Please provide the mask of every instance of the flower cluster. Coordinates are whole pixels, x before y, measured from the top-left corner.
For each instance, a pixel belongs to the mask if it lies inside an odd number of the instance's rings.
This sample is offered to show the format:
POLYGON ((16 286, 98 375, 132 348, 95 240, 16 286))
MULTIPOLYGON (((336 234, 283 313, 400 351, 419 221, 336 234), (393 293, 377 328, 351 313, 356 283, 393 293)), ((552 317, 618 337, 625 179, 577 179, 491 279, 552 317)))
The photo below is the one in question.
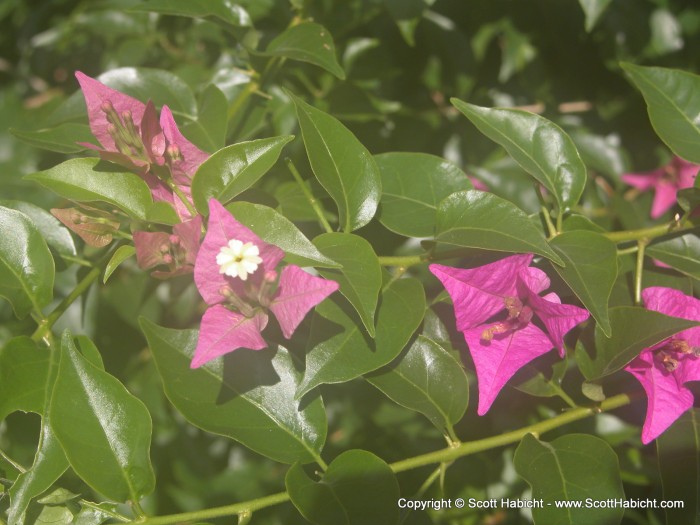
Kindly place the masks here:
POLYGON ((195 283, 205 302, 210 305, 203 316, 198 343, 191 364, 191 368, 196 368, 219 356, 240 348, 258 350, 268 346, 261 334, 268 322, 268 311, 274 314, 285 338, 289 339, 308 312, 338 288, 338 283, 310 275, 295 265, 287 265, 278 273, 277 268, 285 254, 282 250, 265 242, 235 219, 218 201, 212 199, 209 203, 210 216, 206 235, 197 255, 194 270, 195 283))
POLYGON ((474 269, 460 269, 434 264, 429 269, 443 284, 453 301, 458 330, 462 332, 468 345, 477 373, 479 393, 478 415, 483 415, 488 411, 498 394, 512 376, 530 361, 554 348, 563 356, 565 352, 563 338, 566 333, 589 317, 588 311, 573 305, 563 304, 555 293, 539 296, 551 284, 545 273, 538 269, 530 266, 533 256, 529 254, 515 255, 474 269), (541 327, 534 323, 535 318, 539 320, 541 327))
MULTIPOLYGON (((700 380, 700 327, 683 331, 650 348, 646 348, 625 369, 637 378, 645 391, 648 399, 646 416, 642 431, 642 441, 645 445, 655 439, 693 405, 694 398, 690 390, 684 384, 688 382, 700 380)), ((700 300, 673 289, 662 287, 653 287, 643 290, 642 295, 646 308, 674 317, 700 321, 700 300)))
POLYGON ((658 169, 649 172, 624 174, 621 178, 626 183, 640 191, 645 192, 653 189, 655 193, 650 214, 653 219, 658 218, 669 210, 675 203, 677 199, 677 192, 682 189, 692 187, 700 166, 684 160, 679 157, 674 157, 669 164, 658 169))

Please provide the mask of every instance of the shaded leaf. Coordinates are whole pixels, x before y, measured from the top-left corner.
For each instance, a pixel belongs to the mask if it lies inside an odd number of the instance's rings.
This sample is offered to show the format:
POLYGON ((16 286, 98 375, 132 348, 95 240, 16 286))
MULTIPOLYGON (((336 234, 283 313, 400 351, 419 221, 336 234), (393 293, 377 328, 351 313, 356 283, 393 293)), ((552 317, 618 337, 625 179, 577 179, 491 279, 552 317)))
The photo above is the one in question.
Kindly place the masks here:
POLYGON ((30 218, 21 212, 0 206, 0 296, 5 297, 12 305, 15 315, 21 318, 26 316, 32 310, 37 313, 52 300, 55 271, 54 262, 45 240, 30 218))
POLYGON ((88 124, 69 123, 65 123, 53 128, 36 131, 27 131, 12 129, 11 133, 21 140, 35 147, 64 154, 75 153, 85 150, 87 148, 77 143, 89 143, 95 140, 88 124))
POLYGON ((395 476, 390 467, 380 458, 365 450, 348 450, 335 458, 318 482, 311 479, 298 464, 291 467, 286 475, 285 484, 293 504, 306 519, 315 525, 358 525, 399 523, 399 509, 396 503, 399 497, 399 486, 395 476))
POLYGON ((579 3, 585 14, 585 28, 587 32, 591 32, 602 15, 607 8, 611 1, 612 0, 579 0, 579 3))
POLYGON ((313 172, 318 180, 334 200, 338 208, 341 229, 347 233, 367 224, 375 214, 381 194, 381 181, 377 165, 370 153, 342 123, 330 115, 289 94, 295 105, 305 146, 313 172))
POLYGON ((450 101, 459 110, 486 136, 503 146, 514 159, 554 195, 563 211, 578 203, 586 182, 586 169, 571 138, 557 125, 541 116, 520 110, 511 109, 485 108, 469 104, 454 98, 450 101))
POLYGON ((143 318, 140 322, 152 352, 168 398, 189 422, 208 432, 229 437, 257 452, 282 463, 311 462, 317 457, 325 442, 327 426, 325 411, 320 396, 300 404, 294 397, 299 382, 299 375, 288 351, 280 346, 258 351, 240 349, 222 358, 216 359, 195 370, 189 369, 198 336, 197 330, 173 330, 160 327, 143 318))
POLYGON ((242 7, 227 0, 147 0, 136 3, 127 7, 128 11, 141 12, 153 12, 170 15, 193 17, 215 17, 230 25, 246 27, 251 25, 251 21, 249 15, 242 7))
POLYGON ((375 325, 374 320, 377 303, 382 282, 381 265, 370 243, 363 238, 355 235, 340 233, 327 233, 316 237, 313 242, 320 252, 342 266, 341 270, 325 271, 320 272, 323 277, 334 280, 340 284, 339 291, 343 294, 357 311, 364 325, 371 337, 375 337, 375 325))
POLYGON ((439 242, 455 246, 521 253, 534 253, 542 255, 560 265, 564 264, 562 260, 549 246, 541 230, 535 226, 524 212, 508 201, 489 193, 476 190, 454 192, 442 201, 438 207, 436 230, 436 238, 439 242))
POLYGON ((433 340, 421 335, 416 339, 414 343, 393 362, 387 366, 365 376, 368 381, 397 403, 408 408, 424 414, 443 434, 463 417, 467 407, 469 398, 469 387, 467 378, 461 363, 445 349, 433 340))
POLYGON ((595 501, 625 498, 616 454, 606 442, 594 436, 579 434, 569 434, 556 439, 549 443, 540 441, 531 434, 527 434, 516 449, 514 457, 514 466, 519 475, 525 479, 531 487, 533 500, 543 499, 544 506, 531 509, 533 518, 536 525, 559 524, 577 525, 581 523, 616 524, 621 521, 624 511, 621 507, 598 508, 559 508, 554 501, 584 501, 589 498, 595 501))
POLYGON ((284 145, 293 139, 293 135, 255 140, 231 145, 219 150, 201 164, 194 176, 192 184, 192 193, 194 202, 198 210, 203 213, 207 213, 209 199, 214 198, 224 204, 251 186, 265 174, 275 164, 284 145))
POLYGON ((55 218, 47 211, 33 204, 27 202, 6 200, 0 201, 0 205, 19 211, 29 217, 38 231, 45 240, 48 246, 61 256, 69 256, 73 257, 77 255, 75 244, 69 231, 55 218))
POLYGON ((695 232, 654 243, 649 245, 646 250, 646 254, 662 262, 687 275, 696 279, 700 279, 700 239, 695 232))
POLYGON ((11 339, 0 351, 0 421, 4 420, 6 416, 18 410, 25 412, 43 413, 46 385, 49 369, 49 352, 41 348, 27 336, 21 336, 11 339))
POLYGON ((472 185, 464 172, 454 164, 437 156, 420 153, 412 153, 396 152, 374 156, 382 179, 382 194, 380 204, 379 220, 388 229, 401 235, 419 237, 428 237, 434 234, 437 206, 446 197, 456 191, 472 189, 472 185))
POLYGON ((608 313, 608 301, 618 274, 617 259, 617 249, 614 243, 598 233, 580 230, 561 233, 550 241, 550 245, 564 261, 566 266, 551 265, 557 272, 591 313, 598 323, 606 336, 611 336, 611 328, 608 313))
POLYGON ((686 412, 669 428, 656 439, 656 445, 664 500, 681 500, 684 504, 682 508, 669 508, 665 510, 667 524, 681 523, 698 525, 700 521, 700 409, 692 408, 686 412))
POLYGON ((376 336, 374 341, 361 331, 357 315, 333 301, 328 300, 320 304, 316 309, 312 324, 312 337, 306 359, 306 368, 303 380, 297 390, 297 397, 301 397, 315 387, 321 384, 345 382, 377 369, 389 363, 399 354, 421 322, 425 309, 425 299, 422 285, 416 279, 408 278, 395 281, 383 290, 377 311, 376 336))
POLYGON ((326 70, 342 80, 345 79, 345 73, 337 61, 333 40, 328 30, 319 24, 311 22, 297 24, 288 28, 271 41, 264 54, 270 56, 289 58, 313 64, 326 70))

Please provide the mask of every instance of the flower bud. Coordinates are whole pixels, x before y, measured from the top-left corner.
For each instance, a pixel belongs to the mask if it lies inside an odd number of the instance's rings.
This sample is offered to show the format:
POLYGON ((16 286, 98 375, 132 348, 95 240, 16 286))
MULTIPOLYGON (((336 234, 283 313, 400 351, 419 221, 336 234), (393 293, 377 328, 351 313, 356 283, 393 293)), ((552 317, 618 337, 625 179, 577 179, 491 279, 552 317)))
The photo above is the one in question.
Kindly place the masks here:
POLYGON ((269 270, 265 272, 264 277, 265 282, 270 283, 274 283, 277 279, 278 273, 274 270, 269 270))
POLYGON ((180 244, 180 240, 179 236, 175 235, 176 234, 171 234, 169 237, 169 241, 172 245, 176 245, 180 244))
POLYGON ((164 263, 169 264, 170 264, 173 262, 173 258, 169 253, 168 255, 167 253, 163 255, 163 259, 164 263))

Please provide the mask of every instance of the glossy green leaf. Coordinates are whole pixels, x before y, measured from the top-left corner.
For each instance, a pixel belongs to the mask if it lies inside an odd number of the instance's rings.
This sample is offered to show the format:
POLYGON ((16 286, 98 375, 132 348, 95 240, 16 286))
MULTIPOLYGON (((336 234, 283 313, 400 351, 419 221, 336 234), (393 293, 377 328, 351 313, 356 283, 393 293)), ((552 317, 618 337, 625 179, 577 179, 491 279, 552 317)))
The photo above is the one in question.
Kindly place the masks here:
POLYGON ((664 500, 679 500, 684 503, 683 508, 669 509, 665 510, 667 524, 700 524, 700 409, 692 408, 686 412, 669 428, 656 439, 656 446, 664 500))
POLYGON ((182 130, 187 137, 206 151, 215 152, 225 146, 228 121, 228 102, 223 92, 213 84, 209 84, 200 95, 198 116, 197 120, 187 123, 182 130))
POLYGON ((53 128, 36 131, 26 131, 14 129, 11 131, 14 136, 27 143, 38 148, 65 154, 76 153, 87 149, 78 143, 94 143, 95 139, 88 125, 75 123, 65 123, 53 128))
POLYGON ((7 200, 0 201, 0 205, 16 210, 29 217, 38 231, 47 243, 48 247, 52 249, 61 256, 66 256, 75 257, 77 254, 74 241, 68 229, 64 226, 52 215, 42 208, 28 202, 7 200))
POLYGON ((564 264, 561 258, 549 246, 541 230, 537 228, 524 212, 508 201, 489 193, 476 190, 454 192, 438 205, 436 229, 436 239, 442 243, 459 247, 481 248, 491 250, 522 253, 534 253, 542 255, 560 265, 564 264))
POLYGON ((629 161, 619 135, 613 134, 606 136, 595 135, 580 129, 572 129, 570 134, 586 166, 590 169, 594 170, 599 173, 609 176, 613 181, 617 181, 622 174, 630 171, 629 161))
POLYGON ((700 326, 700 322, 692 321, 668 316, 658 312, 639 307, 621 306, 610 308, 609 316, 612 333, 612 337, 606 337, 598 325, 596 326, 593 341, 584 340, 582 345, 577 345, 575 354, 578 365, 587 380, 597 379, 609 375, 625 366, 645 348, 650 347, 679 332, 696 326, 700 326))
POLYGON ((276 162, 284 145, 293 139, 293 136, 282 136, 239 143, 228 146, 218 151, 201 164, 194 176, 192 184, 192 193, 194 202, 198 210, 203 213, 207 213, 209 199, 214 198, 224 204, 251 186, 265 174, 276 162))
POLYGON ((67 506, 44 506, 35 520, 34 525, 70 525, 73 523, 74 515, 67 506))
POLYGON ((611 1, 612 0, 579 0, 579 3, 585 14, 585 30, 590 33, 602 15, 607 8, 611 1))
POLYGON ((594 232, 580 230, 562 233, 550 241, 550 245, 564 261, 567 266, 552 265, 557 272, 591 313, 596 320, 606 336, 611 336, 611 328, 608 313, 608 301, 618 273, 616 245, 602 235, 594 232))
POLYGON ((514 466, 519 475, 532 487, 532 500, 543 500, 543 506, 531 509, 535 525, 561 524, 576 525, 583 523, 615 524, 621 521, 624 510, 619 507, 597 508, 559 508, 554 502, 559 501, 584 501, 589 498, 595 501, 624 498, 618 458, 610 446, 603 440, 595 436, 579 434, 569 434, 548 442, 540 441, 531 434, 527 434, 516 449, 514 457, 514 466))
POLYGON ((411 346, 389 365, 365 376, 368 381, 397 403, 408 408, 423 413, 443 434, 462 418, 467 408, 469 397, 469 387, 467 377, 461 363, 437 342, 420 335, 411 346))
POLYGON ((355 235, 342 233, 327 233, 316 237, 313 242, 322 254, 342 265, 342 270, 320 272, 323 277, 334 280, 340 284, 339 292, 344 295, 357 311, 364 325, 371 337, 375 337, 375 327, 374 318, 382 282, 381 267, 372 247, 364 238, 355 235))
POLYGON ((377 369, 391 362, 403 349, 422 320, 425 309, 425 299, 422 285, 416 279, 408 278, 395 281, 383 290, 377 311, 376 336, 373 341, 360 329, 358 317, 349 309, 332 300, 323 301, 316 309, 312 324, 312 333, 306 360, 306 368, 303 380, 297 390, 297 397, 301 397, 315 387, 321 384, 345 382, 377 369))
POLYGON ((67 199, 79 202, 105 202, 117 207, 132 217, 138 219, 146 220, 147 212, 153 203, 149 188, 143 180, 134 174, 123 171, 121 167, 104 162, 96 158, 79 158, 66 161, 47 170, 34 173, 24 178, 35 181, 67 199))
POLYGON ((327 428, 325 411, 320 396, 300 403, 293 398, 300 379, 290 353, 281 346, 258 351, 240 349, 194 370, 189 367, 199 334, 193 330, 173 330, 160 327, 143 318, 140 322, 152 352, 168 398, 189 422, 208 432, 230 437, 257 452, 282 463, 311 462, 319 455, 325 441, 327 428))
POLYGON ((30 218, 16 210, 0 207, 0 295, 11 303, 16 316, 22 318, 32 310, 37 313, 52 300, 55 271, 54 262, 45 240, 30 218))
POLYGON ((128 6, 128 11, 143 12, 152 12, 164 14, 197 18, 204 17, 214 17, 219 19, 227 24, 238 27, 245 27, 251 25, 250 17, 244 8, 227 0, 147 0, 138 2, 128 6))
POLYGON ((23 525, 26 510, 31 500, 42 494, 52 486, 66 470, 70 466, 62 448, 48 423, 46 415, 42 420, 40 439, 32 466, 25 472, 19 475, 9 491, 11 504, 8 510, 8 525, 23 525))
POLYGON ((639 66, 628 63, 620 64, 635 85, 641 92, 646 102, 651 123, 658 136, 678 155, 691 162, 700 163, 700 127, 696 116, 700 113, 700 76, 691 73, 673 69, 639 66))
POLYGON ((78 352, 69 333, 65 332, 62 338, 60 363, 51 403, 50 424, 74 471, 95 490, 116 501, 136 501, 153 490, 155 481, 149 455, 151 436, 151 418, 144 404, 130 393, 116 378, 92 364, 78 352))
POLYGON ((586 169, 571 138, 557 125, 541 116, 520 110, 510 109, 491 109, 468 104, 458 99, 451 99, 452 104, 465 115, 482 133, 505 148, 516 161, 555 196, 562 210, 570 208, 577 203, 583 191, 586 181, 586 169))
POLYGON ((316 525, 338 525, 397 524, 399 519, 399 508, 397 504, 400 495, 398 482, 390 467, 380 458, 365 450, 349 450, 341 454, 333 460, 319 481, 312 480, 300 465, 291 466, 284 481, 292 502, 306 520, 316 525))
POLYGON ((397 152, 377 155, 375 159, 380 172, 382 184, 382 193, 378 218, 385 227, 396 233, 410 237, 428 237, 434 234, 438 204, 446 197, 456 191, 472 189, 472 185, 464 172, 454 164, 437 156, 420 153, 397 152))
POLYGON ((171 226, 177 224, 181 221, 172 204, 162 201, 155 201, 146 211, 146 221, 171 226))
POLYGON ((566 372, 568 363, 567 355, 562 359, 555 353, 551 352, 526 365, 519 370, 511 381, 512 386, 518 390, 533 396, 542 397, 546 397, 561 396, 563 391, 561 386, 561 382, 566 372))
POLYGON ((700 240, 696 233, 690 233, 685 235, 676 237, 649 245, 646 251, 647 255, 662 262, 687 275, 696 279, 700 279, 700 240))
POLYGON ((40 347, 28 337, 21 336, 10 340, 5 346, 0 349, 0 421, 4 420, 6 416, 18 410, 41 414, 43 410, 46 385, 49 369, 49 351, 40 347))
POLYGON ((265 55, 293 59, 313 64, 326 70, 342 80, 345 79, 345 73, 337 61, 332 37, 326 28, 316 23, 308 22, 291 26, 271 41, 266 50, 265 55))
POLYGON ((113 254, 106 266, 103 277, 103 283, 106 283, 109 278, 116 269, 127 259, 135 255, 136 251, 134 247, 129 245, 122 245, 113 254))
POLYGON ((226 207, 237 220, 249 228, 264 241, 277 246, 285 252, 285 261, 301 266, 313 266, 331 268, 340 268, 340 264, 322 254, 304 235, 293 223, 273 209, 266 206, 241 201, 232 203, 226 207))
POLYGON ((333 199, 338 208, 341 229, 347 233, 366 225, 375 215, 381 194, 381 181, 377 165, 370 153, 342 123, 330 115, 310 105, 290 94, 295 105, 306 150, 313 171, 316 177, 333 199))

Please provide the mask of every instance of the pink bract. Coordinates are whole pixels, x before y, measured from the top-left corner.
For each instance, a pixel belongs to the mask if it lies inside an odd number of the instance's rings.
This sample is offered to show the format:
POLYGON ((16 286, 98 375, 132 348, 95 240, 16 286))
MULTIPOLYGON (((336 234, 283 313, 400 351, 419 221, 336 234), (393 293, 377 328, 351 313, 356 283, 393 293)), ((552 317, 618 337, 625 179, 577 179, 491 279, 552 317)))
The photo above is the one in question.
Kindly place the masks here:
POLYGON ((589 314, 586 310, 573 305, 563 304, 555 293, 540 296, 550 285, 549 277, 542 271, 529 265, 534 257, 530 254, 512 256, 473 269, 460 269, 434 264, 430 266, 430 271, 441 281, 452 298, 458 330, 462 331, 476 367, 479 391, 478 415, 483 415, 488 411, 499 392, 507 382, 518 370, 534 359, 554 348, 558 349, 560 356, 564 355, 564 335, 577 325, 587 319, 589 314), (531 322, 535 315, 542 324, 546 332, 531 322))
MULTIPOLYGON (((693 405, 693 396, 690 390, 684 385, 688 382, 700 380, 700 359, 697 354, 700 350, 700 326, 680 332, 653 347, 645 349, 624 369, 629 372, 640 382, 648 398, 646 414, 641 437, 644 444, 651 442, 667 429, 687 410, 693 405)), ((700 300, 673 289, 662 287, 650 287, 641 292, 646 308, 668 315, 700 322, 700 300)))
POLYGON ((254 233, 235 219, 217 200, 213 199, 209 201, 210 214, 207 233, 198 253, 194 270, 195 283, 206 303, 210 305, 202 320, 198 342, 191 365, 194 369, 215 358, 231 352, 239 348, 260 349, 268 346, 261 334, 267 323, 267 310, 274 314, 285 338, 289 339, 310 310, 339 288, 337 282, 310 275, 295 265, 286 265, 278 275, 277 268, 285 253, 276 246, 264 242, 254 233), (258 250, 261 263, 244 281, 221 272, 216 256, 233 240, 253 244, 258 250))
POLYGON ((675 156, 669 164, 659 169, 641 173, 631 173, 622 175, 622 180, 626 183, 642 192, 649 191, 653 189, 655 193, 650 216, 655 219, 667 212, 676 202, 678 190, 692 187, 700 166, 675 156))

